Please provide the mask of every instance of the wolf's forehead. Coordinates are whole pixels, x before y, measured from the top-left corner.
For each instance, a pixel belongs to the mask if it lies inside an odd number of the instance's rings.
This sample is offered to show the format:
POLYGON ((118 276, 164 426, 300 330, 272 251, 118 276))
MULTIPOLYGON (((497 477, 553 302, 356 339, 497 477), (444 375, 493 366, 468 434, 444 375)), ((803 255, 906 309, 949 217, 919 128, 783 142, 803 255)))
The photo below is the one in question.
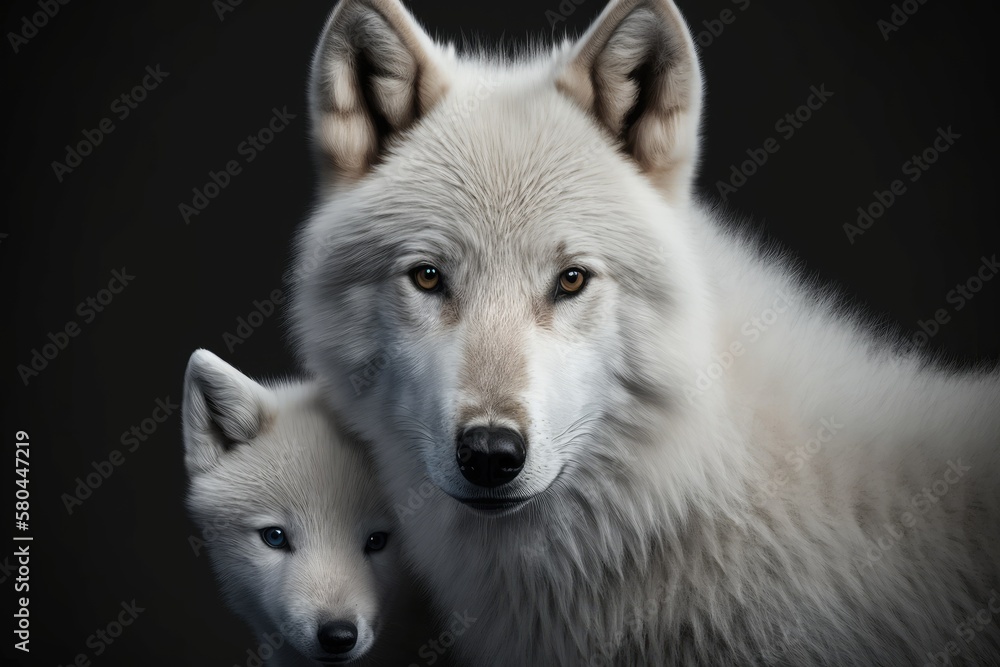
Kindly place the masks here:
POLYGON ((614 201, 617 181, 628 176, 628 170, 606 137, 589 118, 554 90, 538 95, 521 87, 508 84, 478 97, 465 91, 456 93, 407 134, 388 157, 380 175, 380 186, 389 196, 419 210, 458 213, 468 220, 499 224, 517 224, 525 220, 556 219, 570 211, 578 215, 600 211, 602 202, 614 201), (581 197, 589 206, 581 206, 581 197))
POLYGON ((477 258, 495 262, 505 252, 516 264, 532 267, 559 263, 559 254, 605 256, 609 242, 624 247, 615 257, 628 258, 630 245, 617 243, 618 237, 645 238, 648 234, 647 208, 638 205, 637 191, 649 188, 638 172, 587 115, 545 81, 522 83, 505 80, 502 85, 477 95, 475 86, 466 83, 396 141, 374 173, 329 203, 311 228, 312 242, 330 250, 337 260, 323 265, 330 283, 349 277, 354 282, 383 278, 407 261, 426 261, 436 256, 463 261, 477 258))

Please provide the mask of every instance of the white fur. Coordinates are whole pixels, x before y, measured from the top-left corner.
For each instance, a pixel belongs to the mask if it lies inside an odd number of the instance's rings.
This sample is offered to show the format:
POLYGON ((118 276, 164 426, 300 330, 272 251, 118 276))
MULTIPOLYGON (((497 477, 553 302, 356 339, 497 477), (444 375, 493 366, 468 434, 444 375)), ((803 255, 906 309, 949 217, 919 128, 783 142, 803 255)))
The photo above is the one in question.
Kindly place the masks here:
MULTIPOLYGON (((326 182, 316 211, 300 235, 292 317, 301 355, 344 422, 372 443, 379 471, 400 516, 409 554, 430 585, 441 614, 468 611, 478 619, 456 645, 469 665, 692 664, 884 665, 921 664, 959 638, 961 622, 985 607, 1000 584, 1000 377, 995 371, 951 372, 920 356, 898 352, 895 339, 840 307, 834 295, 806 283, 785 259, 735 232, 690 196, 697 151, 700 78, 690 38, 672 1, 625 0, 611 4, 582 42, 519 62, 457 57, 449 49, 417 40, 444 91, 403 130, 389 126, 363 176, 326 182), (525 469, 508 487, 483 493, 464 480, 455 462, 455 434, 471 409, 481 421, 508 426, 520 408, 528 447, 525 469), (670 41, 665 68, 633 84, 666 87, 640 96, 620 77, 660 51, 642 39, 670 41), (581 295, 554 304, 546 300, 566 264, 588 268, 594 276, 581 295), (417 291, 406 273, 424 262, 437 266, 452 288, 448 298, 417 291), (501 495, 533 498, 516 512, 485 515, 452 498, 501 495), (910 499, 940 481, 945 490, 918 512, 910 499), (591 103, 603 95, 621 103, 610 115, 591 103), (637 119, 629 132, 616 126, 622 117, 637 119), (917 523, 903 528, 907 510, 917 523)), ((983 664, 1000 656, 999 617, 960 645, 963 657, 983 664)), ((385 1, 346 0, 359 11, 376 11, 385 1)))
POLYGON ((337 431, 313 384, 297 382, 263 387, 204 349, 191 356, 186 376, 183 412, 186 460, 190 484, 186 505, 202 533, 211 562, 228 605, 251 625, 263 645, 282 648, 266 663, 273 667, 318 665, 317 660, 340 658, 326 653, 317 642, 318 628, 327 621, 351 621, 358 629, 357 646, 343 658, 375 665, 412 658, 416 640, 427 638, 430 626, 412 612, 421 606, 402 564, 393 520, 363 449, 337 431), (292 550, 270 548, 262 541, 260 530, 274 525, 286 529, 292 550), (385 549, 366 555, 367 538, 375 531, 391 533, 385 549))

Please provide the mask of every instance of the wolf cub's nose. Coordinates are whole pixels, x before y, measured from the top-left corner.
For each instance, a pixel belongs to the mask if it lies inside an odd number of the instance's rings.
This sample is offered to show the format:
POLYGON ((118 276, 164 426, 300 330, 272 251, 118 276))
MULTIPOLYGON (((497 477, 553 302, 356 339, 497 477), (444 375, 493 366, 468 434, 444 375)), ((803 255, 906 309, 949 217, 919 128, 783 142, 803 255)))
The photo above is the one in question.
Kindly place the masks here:
POLYGON ((355 646, 357 639, 357 630, 354 624, 344 621, 335 621, 326 623, 320 627, 318 634, 319 643, 324 650, 332 654, 341 654, 349 652, 355 646))
POLYGON ((520 434, 508 428, 493 428, 480 426, 467 429, 459 436, 457 444, 457 456, 459 468, 466 479, 476 485, 486 487, 495 487, 513 480, 522 470, 526 455, 525 441, 520 434))

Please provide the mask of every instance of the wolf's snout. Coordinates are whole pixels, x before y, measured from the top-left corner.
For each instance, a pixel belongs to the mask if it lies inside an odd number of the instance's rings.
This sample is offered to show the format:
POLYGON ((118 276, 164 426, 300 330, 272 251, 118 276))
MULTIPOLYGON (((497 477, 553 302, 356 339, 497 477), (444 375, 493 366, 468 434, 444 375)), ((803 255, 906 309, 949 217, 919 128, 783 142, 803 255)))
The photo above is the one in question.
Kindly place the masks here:
POLYGON ((496 487, 513 480, 522 470, 526 455, 525 441, 521 435, 512 429, 479 426, 467 429, 460 434, 457 444, 457 456, 459 468, 466 479, 477 486, 488 487, 496 487))
POLYGON ((356 644, 358 635, 356 626, 352 623, 345 621, 334 621, 323 624, 318 631, 318 641, 325 652, 332 654, 343 654, 352 650, 356 644))

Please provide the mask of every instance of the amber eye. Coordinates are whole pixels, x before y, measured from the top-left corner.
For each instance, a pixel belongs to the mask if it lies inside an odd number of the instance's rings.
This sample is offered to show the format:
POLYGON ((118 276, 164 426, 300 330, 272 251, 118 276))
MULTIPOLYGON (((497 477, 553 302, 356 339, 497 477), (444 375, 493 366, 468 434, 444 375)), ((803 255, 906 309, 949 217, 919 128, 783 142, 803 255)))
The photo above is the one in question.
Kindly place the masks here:
POLYGON ((423 265, 412 270, 411 277, 415 285, 422 290, 427 291, 434 291, 438 289, 441 283, 441 279, 440 274, 435 267, 428 265, 423 265))
POLYGON ((580 292, 587 282, 587 273, 582 269, 573 267, 564 271, 560 275, 558 283, 558 295, 572 295, 580 292))

